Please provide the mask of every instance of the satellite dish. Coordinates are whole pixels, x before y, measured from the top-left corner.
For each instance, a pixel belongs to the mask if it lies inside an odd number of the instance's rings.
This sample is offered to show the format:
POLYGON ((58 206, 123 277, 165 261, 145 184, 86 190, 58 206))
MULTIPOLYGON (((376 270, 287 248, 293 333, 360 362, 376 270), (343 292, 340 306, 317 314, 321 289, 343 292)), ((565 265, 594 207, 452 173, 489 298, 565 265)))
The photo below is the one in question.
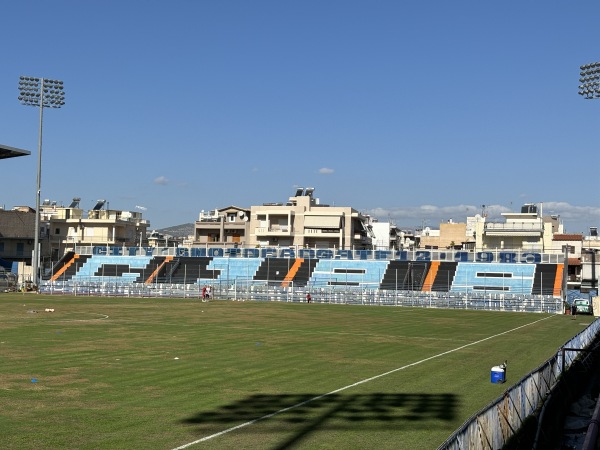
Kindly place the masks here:
POLYGON ((238 215, 239 215, 240 218, 243 218, 245 214, 244 213, 243 211, 239 211, 238 215))
POLYGON ((249 219, 247 216, 244 216, 243 220, 247 222, 249 219))

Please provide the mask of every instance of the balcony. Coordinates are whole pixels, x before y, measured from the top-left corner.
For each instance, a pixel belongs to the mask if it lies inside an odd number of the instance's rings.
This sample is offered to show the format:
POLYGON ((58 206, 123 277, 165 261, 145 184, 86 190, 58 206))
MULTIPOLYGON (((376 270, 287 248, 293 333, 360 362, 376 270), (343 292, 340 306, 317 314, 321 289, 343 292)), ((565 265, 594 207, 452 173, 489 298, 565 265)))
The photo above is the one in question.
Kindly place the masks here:
POLYGON ((372 240, 370 237, 363 233, 354 233, 353 235, 353 239, 354 243, 359 244, 366 244, 370 245, 372 244, 372 240))
POLYGON ((291 227, 287 225, 275 225, 268 227, 257 227, 255 230, 255 236, 271 236, 275 237, 282 236, 291 236, 293 232, 291 227))
POLYGON ((205 223, 220 223, 221 221, 221 217, 205 216, 204 216, 195 222, 200 223, 198 222, 205 223))
POLYGON ((305 228, 304 233, 305 236, 312 236, 310 237, 319 236, 325 236, 330 237, 332 236, 337 237, 341 235, 341 229, 325 228, 305 228))
POLYGON ((532 223, 530 222, 510 222, 506 223, 485 223, 484 233, 489 236, 540 236, 543 232, 543 224, 539 222, 532 223))

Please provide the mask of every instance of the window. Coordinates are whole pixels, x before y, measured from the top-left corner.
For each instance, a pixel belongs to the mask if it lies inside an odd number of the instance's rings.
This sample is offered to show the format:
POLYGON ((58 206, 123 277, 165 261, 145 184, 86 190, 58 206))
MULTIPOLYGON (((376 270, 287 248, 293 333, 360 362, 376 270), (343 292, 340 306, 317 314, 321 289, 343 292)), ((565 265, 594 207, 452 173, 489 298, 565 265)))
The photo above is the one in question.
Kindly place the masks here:
POLYGON ((574 254, 575 252, 575 247, 571 245, 563 245, 562 248, 563 255, 564 254, 566 250, 568 254, 574 254))
POLYGON ((17 247, 16 250, 17 256, 23 256, 24 254, 24 244, 22 243, 17 243, 17 247))

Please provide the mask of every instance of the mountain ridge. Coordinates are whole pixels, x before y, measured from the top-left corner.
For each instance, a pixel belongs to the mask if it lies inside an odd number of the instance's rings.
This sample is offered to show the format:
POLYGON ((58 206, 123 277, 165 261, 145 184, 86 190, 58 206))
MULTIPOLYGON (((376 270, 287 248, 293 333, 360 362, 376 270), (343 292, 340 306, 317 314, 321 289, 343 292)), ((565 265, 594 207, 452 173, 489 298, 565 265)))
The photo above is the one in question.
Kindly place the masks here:
POLYGON ((164 235, 169 235, 176 238, 186 238, 191 235, 194 235, 195 223, 183 223, 185 224, 176 225, 168 227, 154 230, 164 235))

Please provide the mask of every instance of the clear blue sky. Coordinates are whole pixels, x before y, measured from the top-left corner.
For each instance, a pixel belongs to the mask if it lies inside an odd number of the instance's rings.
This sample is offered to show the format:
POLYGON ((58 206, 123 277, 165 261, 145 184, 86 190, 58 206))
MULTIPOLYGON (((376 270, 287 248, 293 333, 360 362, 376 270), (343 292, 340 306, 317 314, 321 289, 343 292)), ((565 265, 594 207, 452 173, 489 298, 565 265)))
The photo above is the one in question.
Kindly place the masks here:
POLYGON ((196 221, 201 210, 287 201, 297 186, 312 186, 321 203, 352 207, 402 227, 437 226, 448 218, 460 223, 486 206, 491 218, 504 211, 518 211, 523 203, 543 203, 543 214, 559 214, 568 232, 587 232, 590 226, 600 226, 600 100, 587 100, 578 95, 579 65, 600 60, 600 2, 594 1, 391 1, 322 0, 138 1, 20 1, 1 4, 0 143, 31 151, 31 156, 1 160, 0 206, 35 205, 38 127, 38 109, 17 102, 19 75, 64 80, 67 104, 61 109, 44 110, 42 198, 68 205, 73 197, 81 197, 81 208, 91 209, 98 199, 107 199, 110 208, 137 211, 139 205, 154 229, 196 221))

